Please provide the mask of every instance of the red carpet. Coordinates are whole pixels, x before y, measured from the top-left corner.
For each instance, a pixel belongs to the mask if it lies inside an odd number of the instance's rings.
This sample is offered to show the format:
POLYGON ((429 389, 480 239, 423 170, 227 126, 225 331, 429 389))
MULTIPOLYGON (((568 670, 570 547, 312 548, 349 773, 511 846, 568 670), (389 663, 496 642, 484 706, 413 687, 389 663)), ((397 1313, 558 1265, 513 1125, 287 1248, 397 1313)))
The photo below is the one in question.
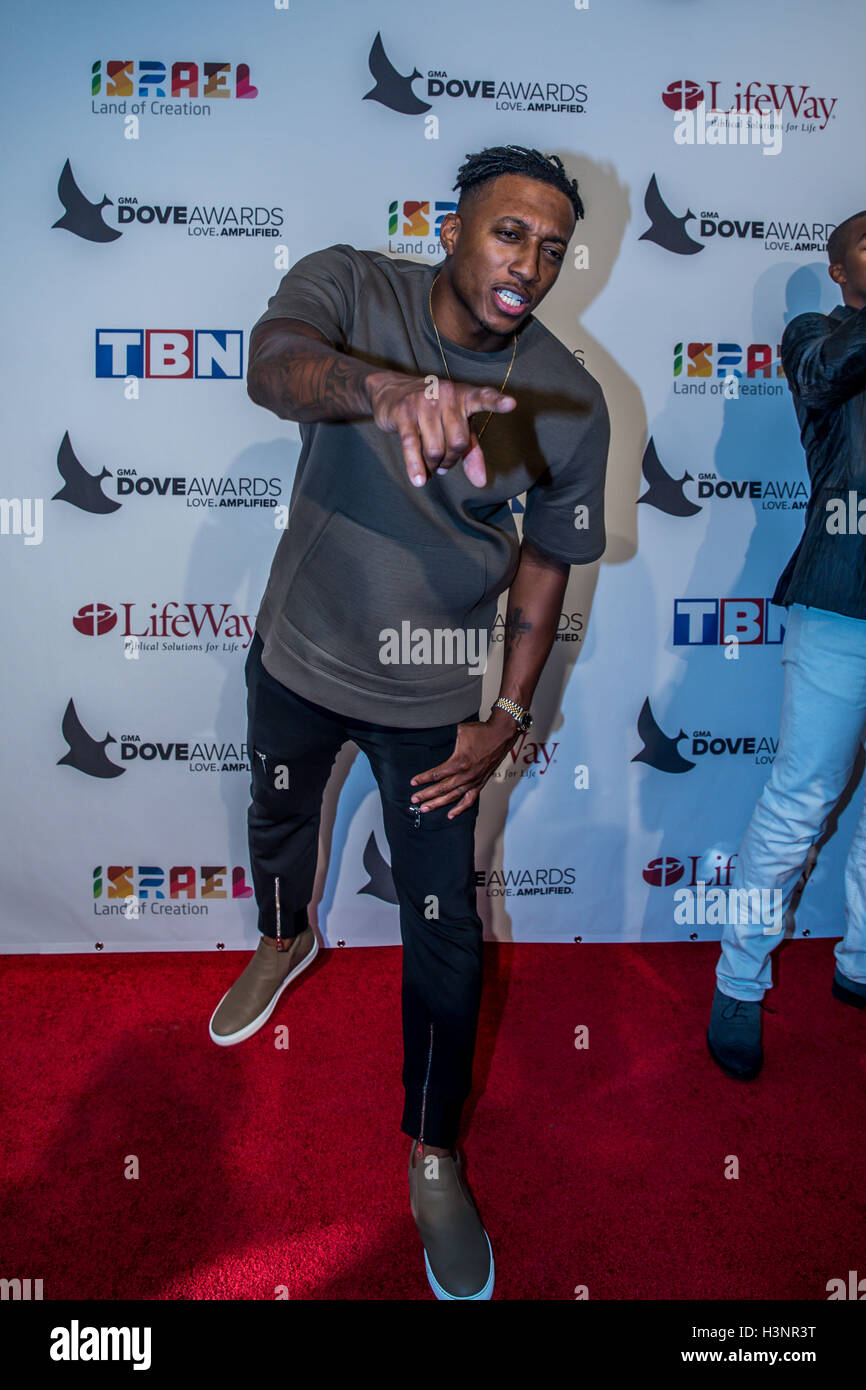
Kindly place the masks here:
MULTIPOLYGON (((242 1045, 220 1050, 207 1038, 207 1018, 248 954, 161 954, 0 958, 2 1019, 2 1276, 43 1279, 44 1299, 272 1299, 281 1284, 293 1299, 431 1299, 407 1195, 408 1140, 400 1134, 399 948, 323 951, 265 1029, 242 1045), (274 1025, 289 1025, 289 1050, 276 1049, 274 1025), (129 1155, 138 1157, 140 1178, 123 1177, 129 1155)), ((779 975, 764 1023, 766 1068, 754 1084, 730 1082, 711 1062, 704 1041, 717 949, 714 945, 490 945, 473 1095, 467 1110, 466 1169, 494 1245, 497 1299, 572 1299, 579 1284, 595 1299, 826 1299, 826 1282, 863 1267, 864 1015, 831 998, 832 941, 797 941, 777 951, 779 975), (589 1028, 589 1049, 575 1049, 575 1028, 589 1028), (730 1154, 739 1159, 739 1179, 724 1177, 730 1154)))

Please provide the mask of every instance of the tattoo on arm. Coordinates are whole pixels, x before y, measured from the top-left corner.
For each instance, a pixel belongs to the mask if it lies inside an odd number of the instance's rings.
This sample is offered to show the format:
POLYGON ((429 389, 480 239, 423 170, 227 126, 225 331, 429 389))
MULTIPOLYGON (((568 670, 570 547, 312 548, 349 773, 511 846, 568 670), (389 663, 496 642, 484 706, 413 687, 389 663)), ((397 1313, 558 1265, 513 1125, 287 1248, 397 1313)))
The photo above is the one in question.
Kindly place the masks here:
POLYGON ((505 630, 504 661, 507 662, 512 652, 519 645, 523 635, 532 630, 532 623, 523 617, 523 610, 520 606, 508 611, 505 622, 505 630))
POLYGON ((250 374, 250 397, 281 417, 301 422, 323 420, 344 420, 370 417, 371 409, 365 386, 366 379, 372 370, 370 366, 317 341, 297 337, 279 353, 263 352, 253 364, 250 374))

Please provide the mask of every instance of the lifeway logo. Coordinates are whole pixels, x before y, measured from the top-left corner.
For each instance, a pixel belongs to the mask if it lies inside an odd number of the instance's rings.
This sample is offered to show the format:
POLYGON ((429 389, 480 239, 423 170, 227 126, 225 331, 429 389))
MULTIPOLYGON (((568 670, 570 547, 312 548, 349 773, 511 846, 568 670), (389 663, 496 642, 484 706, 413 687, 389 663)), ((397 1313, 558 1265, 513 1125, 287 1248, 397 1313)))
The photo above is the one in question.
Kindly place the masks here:
MULTIPOLYGON (((424 89, 427 97, 493 102, 495 110, 580 114, 584 113, 588 99, 586 82, 521 80, 512 81, 488 77, 455 77, 442 70, 429 68, 424 89)), ((398 113, 416 116, 431 111, 433 103, 416 94, 412 84, 423 75, 416 66, 407 76, 400 72, 387 56, 381 36, 378 32, 369 51, 368 64, 375 85, 363 95, 363 99, 375 101, 398 113)))
POLYGON ((160 606, 151 601, 149 616, 139 617, 134 602, 120 603, 119 610, 106 603, 94 602, 83 605, 73 616, 72 621, 76 631, 88 637, 106 635, 118 628, 118 635, 124 636, 124 653, 134 657, 140 652, 165 651, 193 651, 212 652, 220 649, 233 652, 248 648, 255 630, 253 617, 233 611, 230 603, 201 603, 168 601, 160 606), (192 635, 205 640, 189 642, 182 640, 192 635))
POLYGON ((802 510, 808 505, 809 493, 804 480, 774 479, 719 479, 715 472, 700 472, 696 478, 686 470, 679 478, 672 477, 661 462, 653 438, 649 438, 642 462, 642 473, 648 487, 637 500, 671 516, 690 517, 698 514, 703 508, 694 498, 715 503, 742 502, 753 505, 759 502, 761 511, 775 513, 802 510), (696 487, 689 489, 691 496, 686 493, 686 484, 696 483, 696 487))
POLYGON ((718 736, 707 730, 697 730, 690 736, 682 729, 672 737, 665 734, 656 721, 647 697, 638 716, 638 732, 645 747, 630 760, 643 762, 662 772, 676 774, 692 770, 697 764, 681 754, 678 747, 681 741, 688 739, 687 748, 692 757, 745 756, 753 759, 755 764, 771 764, 774 760, 779 741, 769 736, 754 735, 718 736))
POLYGON ((673 642, 674 646, 717 646, 731 643, 735 638, 737 646, 778 645, 783 642, 785 631, 785 609, 774 606, 769 598, 750 598, 694 599, 674 599, 673 642))
POLYGON ((63 715, 62 732, 69 751, 58 760, 58 766, 65 765, 94 778, 112 779, 123 774, 128 768, 112 761, 106 750, 109 743, 119 744, 114 754, 119 755, 121 764, 132 765, 152 764, 157 765, 180 764, 190 773, 250 772, 246 741, 229 742, 149 739, 136 733, 121 734, 119 742, 109 733, 101 740, 93 738, 81 721, 71 698, 63 715))
POLYGON ((527 735, 524 731, 509 750, 504 761, 494 775, 494 780, 502 781, 521 776, 527 777, 544 776, 556 758, 556 751, 559 746, 558 742, 547 743, 530 741, 527 735))
POLYGON ((732 217, 722 216, 716 211, 701 210, 699 218, 688 206, 684 216, 673 212, 661 194, 655 173, 648 183, 643 205, 651 224, 638 239, 650 241, 675 254, 690 255, 700 252, 710 243, 723 244, 759 241, 765 251, 821 253, 826 251, 827 241, 836 224, 801 220, 732 217), (685 225, 690 221, 696 224, 687 230, 685 225))
POLYGON ((679 79, 670 83, 661 94, 661 101, 670 111, 693 110, 704 103, 709 111, 768 114, 775 110, 790 118, 785 127, 786 131, 798 129, 808 133, 824 130, 831 119, 835 119, 835 109, 838 99, 815 95, 809 84, 767 83, 751 81, 746 84, 736 80, 732 88, 718 80, 707 80, 702 84, 690 79, 679 79))
POLYGON ((238 380, 243 376, 243 332, 239 330, 144 329, 97 329, 95 336, 95 378, 117 378, 238 380))
POLYGON ((239 510, 277 507, 282 494, 282 479, 240 476, 139 475, 135 468, 118 468, 116 476, 103 466, 98 474, 89 473, 80 461, 66 431, 58 451, 57 466, 64 483, 51 500, 60 500, 91 514, 106 515, 119 510, 123 504, 104 492, 103 483, 118 497, 134 500, 139 498, 170 499, 191 509, 206 508, 223 508, 239 510))
POLYGON ((696 887, 699 882, 720 887, 730 887, 731 876, 737 854, 726 855, 719 851, 714 850, 702 855, 688 855, 685 862, 674 855, 666 855, 651 859, 642 872, 643 880, 651 886, 658 887, 672 886, 682 880, 686 872, 686 863, 691 865, 688 887, 696 887), (701 872, 698 876, 699 865, 701 872))
POLYGON ((67 157, 58 181, 57 193, 66 212, 51 226, 66 230, 86 240, 101 243, 115 240, 123 234, 118 228, 137 226, 172 227, 190 237, 257 238, 279 236, 284 222, 283 207, 212 205, 147 201, 132 194, 119 195, 114 200, 103 194, 99 203, 91 202, 80 188, 67 157), (116 209, 112 214, 105 213, 107 208, 116 209))

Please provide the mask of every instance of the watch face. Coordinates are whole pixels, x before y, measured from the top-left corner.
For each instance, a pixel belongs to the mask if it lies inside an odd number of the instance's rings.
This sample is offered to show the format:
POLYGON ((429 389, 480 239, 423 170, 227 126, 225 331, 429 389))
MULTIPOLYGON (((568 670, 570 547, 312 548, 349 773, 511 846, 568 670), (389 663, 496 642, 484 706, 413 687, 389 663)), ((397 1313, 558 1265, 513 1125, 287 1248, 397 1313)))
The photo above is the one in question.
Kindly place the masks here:
POLYGON ((524 733, 529 731, 534 723, 531 714, 527 713, 522 715, 518 721, 519 728, 524 733))

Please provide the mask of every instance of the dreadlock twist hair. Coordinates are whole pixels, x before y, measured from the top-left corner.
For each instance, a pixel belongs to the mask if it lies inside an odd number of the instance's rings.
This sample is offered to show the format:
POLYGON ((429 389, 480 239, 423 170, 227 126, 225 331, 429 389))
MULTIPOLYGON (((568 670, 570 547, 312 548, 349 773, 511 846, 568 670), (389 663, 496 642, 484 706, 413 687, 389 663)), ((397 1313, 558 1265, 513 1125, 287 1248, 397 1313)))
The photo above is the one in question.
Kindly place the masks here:
POLYGON ((461 190, 458 208, 467 196, 471 196, 483 183, 505 174, 520 174, 550 184, 566 195, 574 209, 576 220, 584 218, 584 207, 579 194, 576 179, 569 179, 562 162, 556 154, 546 155, 537 150, 517 145, 488 147, 477 154, 467 154, 465 162, 460 166, 454 187, 461 190))

